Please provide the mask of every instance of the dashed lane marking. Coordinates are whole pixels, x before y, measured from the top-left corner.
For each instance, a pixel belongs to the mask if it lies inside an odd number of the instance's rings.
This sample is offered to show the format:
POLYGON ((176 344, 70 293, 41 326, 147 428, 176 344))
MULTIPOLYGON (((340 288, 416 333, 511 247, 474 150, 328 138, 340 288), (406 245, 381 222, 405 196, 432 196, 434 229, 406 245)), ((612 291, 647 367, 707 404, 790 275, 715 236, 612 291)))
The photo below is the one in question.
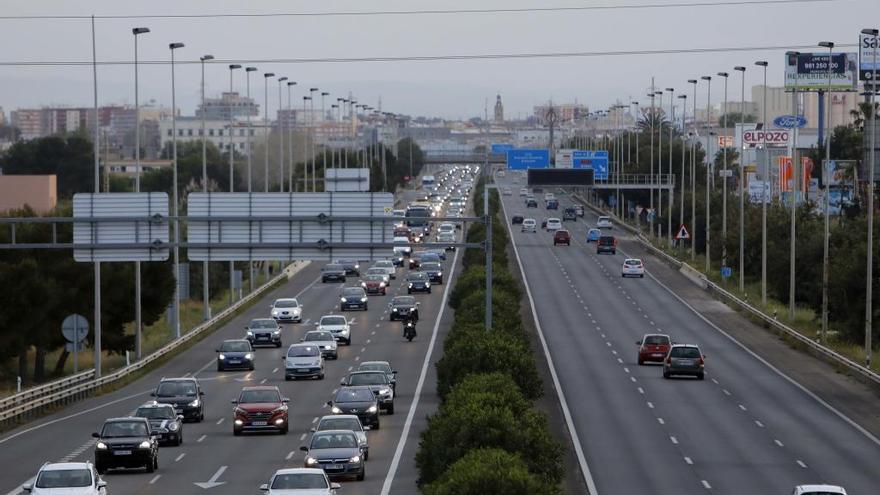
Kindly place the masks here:
POLYGON ((174 462, 178 462, 184 458, 186 454, 187 453, 180 453, 174 460, 174 462))
POLYGON ((154 484, 160 479, 162 475, 161 474, 154 476, 149 482, 150 485, 154 484))

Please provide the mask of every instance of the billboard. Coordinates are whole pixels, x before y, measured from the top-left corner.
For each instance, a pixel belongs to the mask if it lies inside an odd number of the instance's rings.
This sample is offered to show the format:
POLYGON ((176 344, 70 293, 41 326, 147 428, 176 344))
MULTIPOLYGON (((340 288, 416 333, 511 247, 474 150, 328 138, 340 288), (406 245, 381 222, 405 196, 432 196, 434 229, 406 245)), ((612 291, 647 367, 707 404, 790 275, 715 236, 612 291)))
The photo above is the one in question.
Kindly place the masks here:
POLYGON ((873 72, 876 71, 880 72, 880 53, 876 53, 880 50, 879 42, 880 44, 880 39, 870 35, 860 34, 859 47, 859 61, 860 79, 866 81, 871 81, 874 75, 873 72))
POLYGON ((845 185, 850 183, 849 177, 852 175, 851 172, 856 167, 856 162, 852 160, 824 160, 826 175, 829 186, 838 186, 845 185))
MULTIPOLYGON (((785 54, 785 90, 812 91, 823 91, 829 88, 829 53, 823 53, 785 54)), ((831 91, 857 91, 857 53, 833 53, 831 57, 830 69, 831 79, 831 91)))
MULTIPOLYGON (((794 182, 792 164, 792 158, 789 156, 778 156, 777 161, 779 169, 780 191, 785 192, 790 192, 794 182)), ((802 184, 799 188, 799 191, 808 191, 811 178, 812 178, 813 162, 809 157, 801 157, 801 178, 802 184)))
POLYGON ((748 183, 748 194, 750 203, 760 203, 762 198, 762 190, 765 203, 770 203, 771 193, 771 184, 769 181, 757 180, 752 179, 748 183))
MULTIPOLYGON (((787 146, 791 138, 791 133, 787 130, 779 130, 749 129, 749 124, 748 123, 742 133, 742 139, 743 147, 753 148, 758 146, 762 146, 766 141, 766 146, 774 146, 776 147, 787 146)), ((751 126, 756 127, 756 125, 751 126)))
POLYGON ((514 144, 502 143, 492 143, 491 146, 491 154, 505 154, 506 152, 515 148, 514 144))
POLYGON ((511 170, 522 170, 534 168, 549 168, 550 162, 549 149, 512 149, 507 151, 507 168, 511 170))
POLYGON ((608 180, 608 152, 604 150, 595 151, 577 150, 572 151, 572 165, 574 169, 583 168, 594 169, 594 178, 598 180, 608 180))
POLYGON ((555 168, 573 168, 573 154, 574 150, 568 149, 561 150, 557 150, 555 157, 555 168))

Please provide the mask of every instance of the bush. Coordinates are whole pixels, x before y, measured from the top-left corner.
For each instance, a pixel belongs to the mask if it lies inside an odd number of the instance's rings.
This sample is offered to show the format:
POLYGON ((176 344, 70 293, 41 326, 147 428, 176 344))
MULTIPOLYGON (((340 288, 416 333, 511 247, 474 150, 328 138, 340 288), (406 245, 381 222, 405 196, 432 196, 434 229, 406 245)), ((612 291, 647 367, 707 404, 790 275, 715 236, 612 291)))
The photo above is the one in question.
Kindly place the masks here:
MULTIPOLYGON (((519 311, 519 298, 502 289, 493 289, 493 317, 492 332, 501 331, 509 334, 513 330, 517 330, 521 334, 522 326, 519 311)), ((469 293, 457 309, 456 320, 465 323, 483 323, 485 319, 485 291, 482 287, 469 293)))
POLYGON ((481 448, 470 452, 450 466, 435 482, 425 486, 423 491, 427 495, 552 495, 559 492, 555 487, 542 482, 538 477, 529 472, 521 457, 499 449, 491 448, 481 448))
MULTIPOLYGON (((454 287, 451 292, 449 298, 449 306, 457 310, 460 304, 463 299, 474 292, 485 288, 485 268, 482 264, 464 270, 459 276, 454 287)), ((518 300, 521 298, 521 294, 518 283, 506 268, 506 266, 498 263, 493 263, 493 289, 497 292, 500 288, 510 293, 518 300)))

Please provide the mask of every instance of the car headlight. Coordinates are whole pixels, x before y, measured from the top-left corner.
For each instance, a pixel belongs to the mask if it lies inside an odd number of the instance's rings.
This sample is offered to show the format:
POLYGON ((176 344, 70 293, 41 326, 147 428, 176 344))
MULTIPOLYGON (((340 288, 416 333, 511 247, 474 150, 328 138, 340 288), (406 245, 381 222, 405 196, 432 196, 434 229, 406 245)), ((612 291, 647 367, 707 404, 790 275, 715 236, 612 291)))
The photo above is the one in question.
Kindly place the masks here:
POLYGON ((316 361, 312 363, 311 362, 311 366, 319 366, 321 365, 321 361, 319 360, 317 361, 316 361))
POLYGON ((193 407, 198 407, 200 402, 199 399, 196 399, 194 400, 187 405, 193 407))
POLYGON ((346 300, 343 296, 341 299, 340 297, 340 302, 345 303, 346 301, 346 300))
POLYGON ((219 354, 218 357, 219 360, 225 360, 225 355, 223 354, 219 354))
POLYGON ((370 406, 367 410, 368 413, 374 413, 378 411, 377 406, 370 406))
POLYGON ((279 312, 277 309, 273 309, 271 312, 272 317, 273 316, 277 316, 279 312))
POLYGON ((236 419, 235 421, 234 419, 234 424, 238 426, 242 426, 243 425, 243 421, 240 419, 236 419))
POLYGON ((356 455, 352 457, 348 460, 352 463, 359 463, 361 459, 359 455, 356 455))
POLYGON ((363 288, 366 288, 366 283, 364 282, 362 282, 361 285, 363 288))
POLYGON ((367 302, 368 298, 367 297, 363 297, 359 300, 362 302, 367 302))
POLYGON ((398 308, 392 308, 392 312, 398 312, 398 308))
POLYGON ((386 284, 385 284, 384 280, 383 282, 380 282, 379 286, 380 288, 384 288, 386 284))
POLYGON ((244 358, 248 360, 253 360, 254 356, 252 353, 248 353, 246 354, 245 354, 244 358))
POLYGON ((310 457, 307 456, 305 460, 306 465, 310 465, 311 466, 317 464, 317 459, 310 457))
POLYGON ((331 412, 334 414, 341 414, 342 412, 342 410, 336 406, 334 406, 331 408, 331 412))
POLYGON ((151 442, 147 441, 144 441, 139 444, 139 448, 142 449, 148 449, 152 447, 151 442))
POLYGON ((280 335, 281 331, 282 330, 278 329, 273 331, 273 335, 277 336, 280 335))
POLYGON ((380 389, 380 395, 390 395, 391 393, 391 389, 380 389))
POLYGON ((102 442, 98 442, 95 447, 99 450, 105 450, 108 448, 106 444, 102 442))
POLYGON ((359 264, 356 264, 354 267, 354 269, 357 269, 355 270, 359 269, 359 264))
POLYGON ((408 286, 408 288, 412 288, 413 287, 413 283, 409 283, 408 286))
POLYGON ((173 432, 178 430, 179 428, 178 424, 176 423, 171 423, 168 427, 169 431, 171 431, 173 432))
POLYGON ((441 271, 439 272, 437 272, 437 276, 442 276, 443 274, 443 272, 441 271))
POLYGON ((253 332, 251 330, 247 330, 246 335, 249 336, 253 336, 253 332))

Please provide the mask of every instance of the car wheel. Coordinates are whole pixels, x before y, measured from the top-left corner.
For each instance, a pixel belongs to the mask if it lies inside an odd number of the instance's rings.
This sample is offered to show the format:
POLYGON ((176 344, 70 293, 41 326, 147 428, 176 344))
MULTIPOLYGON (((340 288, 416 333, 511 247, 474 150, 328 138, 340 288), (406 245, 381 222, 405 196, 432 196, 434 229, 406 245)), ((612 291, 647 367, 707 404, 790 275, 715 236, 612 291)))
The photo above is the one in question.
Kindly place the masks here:
POLYGON ((640 278, 644 278, 644 274, 640 274, 640 278))
POLYGON ((155 470, 157 466, 157 459, 154 457, 153 459, 149 461, 147 465, 145 465, 145 471, 148 473, 153 473, 155 470))
POLYGON ((357 481, 363 481, 365 478, 365 470, 363 470, 356 476, 357 481))
POLYGON ((289 430, 289 428, 287 424, 286 424, 284 428, 280 429, 279 433, 281 434, 279 435, 287 435, 289 430))
POLYGON ((704 380, 704 373, 699 373, 697 376, 698 380, 704 380))
POLYGON ((412 290, 410 289, 408 289, 407 293, 410 294, 412 294, 412 290))
POLYGON ((240 436, 242 432, 238 429, 233 429, 233 435, 236 436, 240 436))
POLYGON ((346 345, 349 346, 353 345, 352 344, 352 339, 350 338, 349 337, 346 341, 346 345))
POLYGON ((640 358, 639 357, 638 361, 637 361, 639 366, 645 365, 644 364, 644 360, 640 358))
POLYGON ((332 359, 334 360, 338 360, 338 352, 334 352, 336 353, 332 354, 332 359))
POLYGON ((663 374, 663 378, 668 379, 669 379, 671 375, 670 374, 668 371, 664 371, 663 374))
POLYGON ((368 461, 369 459, 369 450, 365 450, 363 455, 364 457, 364 461, 368 461))
POLYGON ((177 439, 176 446, 178 446, 182 445, 183 442, 183 438, 182 434, 183 433, 179 434, 177 439))
POLYGON ((291 379, 291 377, 287 375, 285 375, 285 381, 290 381, 291 379))
POLYGON ((223 370, 223 369, 219 364, 217 367, 217 371, 220 372, 224 371, 223 370))
POLYGON ((318 381, 319 380, 323 380, 325 377, 324 373, 322 373, 317 376, 318 381))
POLYGON ((364 304, 364 308, 363 309, 364 311, 368 311, 368 305, 366 304, 364 304))
POLYGON ((280 342, 278 342, 275 347, 277 348, 281 348, 282 347, 282 343, 280 342))
POLYGON ((392 415, 394 414, 394 405, 393 403, 386 409, 387 414, 392 415))
POLYGON ((198 421, 200 422, 204 421, 205 417, 205 416, 203 409, 200 413, 198 421))
POLYGON ((253 365, 252 364, 249 368, 249 371, 253 371, 255 370, 255 366, 253 365))
POLYGON ((107 470, 106 466, 105 465, 100 463, 96 463, 95 466, 97 473, 100 475, 106 474, 107 470))
POLYGON ((379 430, 380 428, 380 424, 378 420, 377 420, 375 424, 372 429, 375 430, 379 430))

